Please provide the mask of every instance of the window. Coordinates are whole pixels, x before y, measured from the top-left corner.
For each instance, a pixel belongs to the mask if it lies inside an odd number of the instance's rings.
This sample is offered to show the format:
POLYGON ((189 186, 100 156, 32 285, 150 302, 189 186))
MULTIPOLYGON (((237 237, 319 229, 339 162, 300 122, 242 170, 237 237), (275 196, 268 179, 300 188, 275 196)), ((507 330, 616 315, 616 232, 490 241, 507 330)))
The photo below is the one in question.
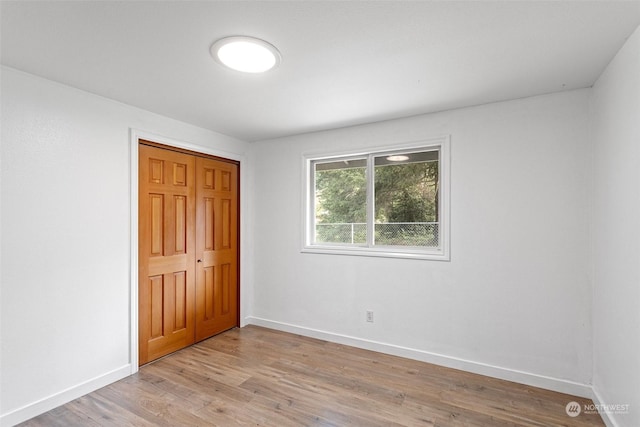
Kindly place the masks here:
POLYGON ((306 183, 305 188, 305 238, 303 251, 343 254, 448 260, 448 191, 448 137, 414 144, 386 147, 366 153, 341 153, 318 156, 305 156, 306 183))

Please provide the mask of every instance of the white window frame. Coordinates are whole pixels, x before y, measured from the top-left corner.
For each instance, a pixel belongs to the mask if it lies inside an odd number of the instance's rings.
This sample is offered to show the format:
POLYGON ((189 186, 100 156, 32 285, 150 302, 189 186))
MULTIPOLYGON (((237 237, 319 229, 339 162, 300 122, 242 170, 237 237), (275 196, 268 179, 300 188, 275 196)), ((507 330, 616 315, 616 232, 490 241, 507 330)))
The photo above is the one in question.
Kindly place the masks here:
POLYGON ((450 261, 450 139, 448 135, 430 139, 366 149, 339 152, 307 153, 303 154, 303 235, 302 252, 311 253, 399 258, 450 261), (329 161, 337 159, 364 157, 368 159, 368 171, 374 169, 373 158, 381 155, 407 153, 431 150, 439 150, 439 210, 438 214, 439 222, 439 247, 429 247, 378 246, 372 244, 372 240, 374 224, 374 211, 375 207, 373 201, 374 178, 373 173, 367 173, 367 215, 368 243, 364 245, 344 245, 332 243, 315 243, 315 178, 313 164, 319 161, 329 161))

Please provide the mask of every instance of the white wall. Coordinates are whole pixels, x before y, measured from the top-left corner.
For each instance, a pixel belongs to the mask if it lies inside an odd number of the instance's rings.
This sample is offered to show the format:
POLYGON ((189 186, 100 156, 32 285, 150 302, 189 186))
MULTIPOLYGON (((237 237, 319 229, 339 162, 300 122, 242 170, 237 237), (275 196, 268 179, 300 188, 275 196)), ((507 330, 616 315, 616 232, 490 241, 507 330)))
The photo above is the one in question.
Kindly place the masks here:
POLYGON ((593 177, 594 199, 593 234, 594 288, 593 292, 594 390, 601 404, 630 405, 628 413, 610 413, 611 424, 623 426, 640 426, 640 163, 640 27, 629 39, 595 84, 592 93, 593 177))
POLYGON ((430 361, 583 395, 590 395, 591 367, 591 287, 589 279, 589 194, 588 89, 519 100, 257 143, 251 152, 254 166, 255 240, 255 304, 250 322, 430 361), (418 140, 450 133, 451 137, 451 211, 452 237, 450 262, 375 258, 301 253, 302 153, 342 150, 418 140), (375 323, 365 323, 365 310, 375 311, 375 323))
POLYGON ((129 137, 130 128, 136 128, 210 149, 243 155, 249 145, 240 141, 10 69, 2 68, 2 192, 1 353, 1 423, 7 426, 129 373, 130 315, 129 311, 130 275, 130 158, 129 137))

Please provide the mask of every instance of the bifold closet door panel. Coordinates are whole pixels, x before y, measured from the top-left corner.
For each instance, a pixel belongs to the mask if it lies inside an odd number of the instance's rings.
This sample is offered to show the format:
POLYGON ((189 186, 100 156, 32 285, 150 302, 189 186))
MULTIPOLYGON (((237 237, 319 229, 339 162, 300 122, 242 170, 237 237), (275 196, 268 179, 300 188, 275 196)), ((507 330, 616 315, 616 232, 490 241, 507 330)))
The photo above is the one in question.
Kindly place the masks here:
POLYGON ((193 156, 152 147, 139 145, 139 363, 143 364, 189 345, 195 341, 195 252, 195 160, 193 156))

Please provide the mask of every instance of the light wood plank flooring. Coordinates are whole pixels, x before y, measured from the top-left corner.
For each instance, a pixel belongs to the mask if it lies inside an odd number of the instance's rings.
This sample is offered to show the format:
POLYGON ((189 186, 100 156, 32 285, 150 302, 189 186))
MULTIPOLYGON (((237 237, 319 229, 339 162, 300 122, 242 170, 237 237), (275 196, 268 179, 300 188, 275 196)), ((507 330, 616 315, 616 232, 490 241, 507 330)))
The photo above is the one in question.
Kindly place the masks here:
POLYGON ((586 405, 590 400, 401 358, 253 326, 229 331, 142 367, 138 373, 73 401, 22 424, 28 426, 345 426, 603 426, 600 416, 581 414, 573 419, 566 414, 565 407, 570 400, 586 405))

